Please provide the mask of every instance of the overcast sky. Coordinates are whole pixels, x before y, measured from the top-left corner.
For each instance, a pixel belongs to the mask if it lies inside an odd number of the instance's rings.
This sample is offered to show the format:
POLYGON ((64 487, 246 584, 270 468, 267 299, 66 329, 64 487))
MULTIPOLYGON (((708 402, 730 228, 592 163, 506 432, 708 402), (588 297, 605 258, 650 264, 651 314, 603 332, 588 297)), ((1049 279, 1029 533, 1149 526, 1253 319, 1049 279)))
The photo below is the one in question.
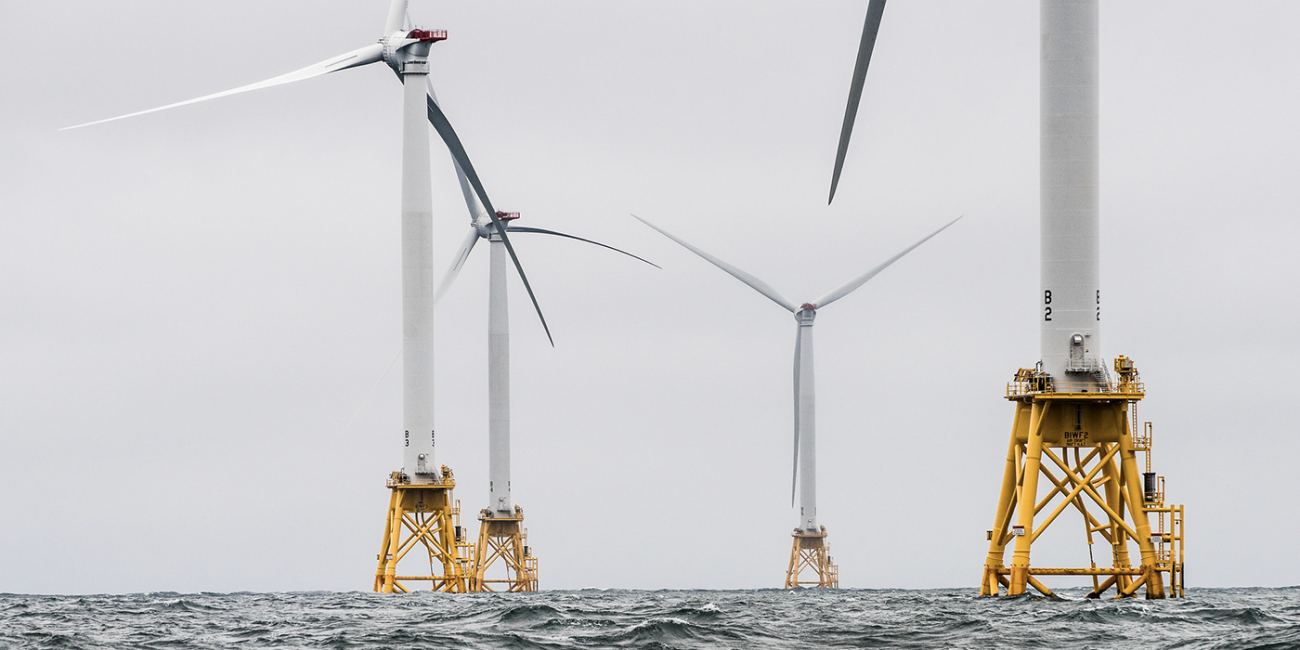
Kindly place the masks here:
MULTIPOLYGON (((797 302, 816 298, 960 214, 965 218, 817 318, 819 512, 845 587, 978 587, 1014 409, 1001 396, 1013 372, 1038 360, 1038 3, 899 0, 888 5, 835 205, 824 203, 866 2, 411 2, 415 23, 451 32, 432 52, 432 79, 497 208, 522 212, 521 223, 599 239, 657 261, 663 271, 572 241, 518 237, 515 244, 556 338, 551 349, 517 280, 511 286, 514 500, 524 507, 543 588, 753 588, 781 586, 796 514, 789 504, 794 321, 789 313, 627 216, 632 211, 763 279, 797 302)), ((383 479, 400 465, 400 370, 384 373, 400 346, 399 236, 400 86, 382 65, 81 130, 56 129, 256 82, 376 41, 387 1, 236 0, 217 3, 67 1, 0 3, 0 432, 0 592, 85 592, 369 589, 388 498, 383 479)), ((1155 422, 1155 469, 1167 476, 1170 500, 1187 504, 1189 586, 1300 584, 1300 563, 1286 549, 1296 535, 1295 359, 1300 358, 1296 200, 1300 142, 1300 3, 1103 2, 1101 56, 1103 354, 1133 356, 1149 389, 1139 413, 1155 422)), ((437 313, 437 419, 440 461, 454 468, 465 512, 486 506, 486 254, 478 249, 437 313)), ((450 160, 434 140, 435 262, 440 274, 468 224, 450 160)), ((1086 565, 1081 522, 1072 513, 1035 547, 1036 565, 1086 565)))

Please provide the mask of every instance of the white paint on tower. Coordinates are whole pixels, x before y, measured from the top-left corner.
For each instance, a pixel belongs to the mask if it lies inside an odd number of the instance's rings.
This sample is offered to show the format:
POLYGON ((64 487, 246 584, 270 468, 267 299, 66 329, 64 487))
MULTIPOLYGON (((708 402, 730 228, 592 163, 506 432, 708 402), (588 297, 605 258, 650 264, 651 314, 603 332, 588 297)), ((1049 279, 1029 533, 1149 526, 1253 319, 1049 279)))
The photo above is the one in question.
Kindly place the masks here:
POLYGON ((799 487, 800 505, 799 528, 809 533, 818 533, 816 501, 815 379, 814 366, 813 325, 817 314, 816 310, 804 308, 795 314, 798 324, 797 334, 795 399, 796 403, 796 426, 799 438, 799 487))
POLYGON ((1091 381, 1090 371, 1105 368, 1101 360, 1099 262, 1099 203, 1098 0, 1042 0, 1040 7, 1041 34, 1040 55, 1040 166, 1041 206, 1040 229, 1040 340, 1043 369, 1058 382, 1091 381))
POLYGON ((433 482, 440 477, 435 459, 433 346, 434 338, 433 306, 434 298, 433 269, 432 199, 426 90, 428 43, 418 43, 401 50, 403 57, 399 65, 404 86, 403 107, 402 226, 403 384, 403 470, 416 484, 433 482))
POLYGON ((498 232, 493 228, 489 238, 490 253, 488 338, 489 468, 489 507, 496 512, 510 513, 512 509, 510 469, 510 408, 509 333, 507 287, 507 252, 498 232))

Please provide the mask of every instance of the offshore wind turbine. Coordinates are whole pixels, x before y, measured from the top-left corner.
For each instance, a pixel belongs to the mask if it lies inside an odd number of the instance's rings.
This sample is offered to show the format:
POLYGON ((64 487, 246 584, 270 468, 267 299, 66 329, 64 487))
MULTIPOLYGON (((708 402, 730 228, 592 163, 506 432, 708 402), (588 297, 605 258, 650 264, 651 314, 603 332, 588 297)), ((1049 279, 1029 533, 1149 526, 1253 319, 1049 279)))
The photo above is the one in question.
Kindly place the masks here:
POLYGON ((818 310, 851 293, 908 253, 955 223, 960 216, 863 274, 838 287, 814 301, 799 305, 786 298, 760 279, 700 249, 644 219, 632 216, 701 257, 794 314, 797 323, 794 362, 794 452, 792 482, 792 506, 795 500, 796 486, 799 497, 799 519, 793 535, 793 544, 785 585, 786 589, 806 585, 838 587, 838 570, 831 560, 825 540, 827 534, 824 526, 818 526, 816 507, 815 402, 813 338, 812 328, 818 310), (799 581, 799 575, 803 568, 812 568, 817 575, 817 581, 799 581))
POLYGON ((1016 406, 993 527, 986 532, 989 545, 981 581, 981 596, 1022 595, 1032 588, 1053 599, 1054 592, 1033 576, 1090 576, 1094 587, 1085 598, 1099 598, 1114 586, 1117 598, 1134 597, 1141 588, 1149 600, 1183 595, 1184 557, 1183 506, 1165 502, 1164 477, 1151 473, 1152 423, 1137 420, 1137 403, 1145 397, 1145 387, 1132 358, 1122 355, 1113 358, 1114 383, 1101 350, 1100 195, 1100 3, 1096 0, 1040 0, 1039 7, 1040 246, 1039 361, 1017 371, 1004 396, 1016 406), (1089 567, 1040 566, 1031 561, 1034 542, 1071 506, 1082 516, 1089 553, 1089 567), (1110 547, 1110 560, 1091 556, 1097 535, 1110 547), (1052 488, 1040 499, 1040 474, 1049 480, 1052 488), (1139 472, 1136 452, 1146 453, 1147 472, 1139 472), (1133 567, 1132 543, 1137 545, 1139 567, 1133 567), (1006 566, 1007 546, 1013 547, 1010 567, 1006 566))
POLYGON ((470 229, 435 294, 435 302, 441 299, 458 275, 479 239, 489 241, 488 358, 489 448, 489 478, 488 507, 481 510, 478 542, 475 546, 470 589, 474 591, 494 591, 493 585, 504 587, 504 591, 536 591, 538 587, 537 560, 527 543, 523 509, 512 502, 510 438, 509 323, 508 315, 506 254, 503 236, 496 228, 499 222, 507 232, 552 235, 596 245, 628 256, 659 268, 653 263, 638 256, 599 242, 552 230, 511 225, 520 215, 515 212, 498 212, 494 223, 469 187, 468 179, 457 167, 460 182, 470 217, 470 229), (507 579, 493 579, 486 575, 497 559, 505 564, 507 579))
POLYGON ((491 221, 499 228, 501 241, 522 279, 549 339, 549 329, 508 237, 458 137, 430 91, 428 54, 433 43, 447 39, 446 30, 404 29, 407 0, 392 0, 379 42, 267 80, 192 99, 64 129, 89 126, 308 79, 384 61, 403 83, 403 129, 401 197, 403 357, 403 468, 389 478, 390 502, 374 587, 377 592, 408 591, 396 578, 397 562, 417 544, 427 547, 431 574, 402 579, 431 581, 433 590, 466 591, 469 584, 465 559, 459 557, 460 548, 468 545, 458 536, 459 526, 453 523, 453 474, 435 461, 436 435, 434 428, 434 322, 432 198, 428 124, 439 132, 468 185, 472 187, 491 221), (442 575, 435 574, 436 563, 442 564, 442 575))

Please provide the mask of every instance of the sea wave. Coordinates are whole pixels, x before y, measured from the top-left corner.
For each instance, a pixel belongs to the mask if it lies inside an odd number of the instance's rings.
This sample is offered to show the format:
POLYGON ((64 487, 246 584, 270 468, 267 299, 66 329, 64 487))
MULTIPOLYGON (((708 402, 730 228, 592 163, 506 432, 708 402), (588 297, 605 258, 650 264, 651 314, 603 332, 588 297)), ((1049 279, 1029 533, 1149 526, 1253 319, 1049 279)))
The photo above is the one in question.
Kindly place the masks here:
POLYGON ((1300 648, 1300 589, 1190 589, 1186 599, 1099 601, 1070 598, 979 598, 970 590, 621 591, 617 590, 550 591, 528 594, 441 594, 379 595, 367 593, 181 594, 171 593, 86 596, 0 595, 0 648, 61 648, 92 650, 111 648, 488 648, 535 649, 636 648, 690 649, 703 648, 1112 648, 1249 649, 1300 648))

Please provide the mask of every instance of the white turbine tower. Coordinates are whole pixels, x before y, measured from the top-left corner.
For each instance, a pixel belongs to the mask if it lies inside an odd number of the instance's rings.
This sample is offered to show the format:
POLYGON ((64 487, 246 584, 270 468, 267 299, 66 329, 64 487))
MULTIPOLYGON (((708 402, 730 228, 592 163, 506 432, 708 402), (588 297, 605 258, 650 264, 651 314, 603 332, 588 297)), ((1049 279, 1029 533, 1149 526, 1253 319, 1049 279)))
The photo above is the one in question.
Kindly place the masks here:
POLYGON ((403 470, 389 481, 393 490, 375 590, 406 589, 394 581, 396 563, 402 554, 396 551, 415 540, 429 547, 430 559, 441 559, 445 575, 428 577, 435 590, 466 590, 468 583, 458 553, 452 521, 451 472, 441 470, 435 458, 433 359, 433 251, 431 175, 429 153, 429 123, 439 132, 464 178, 486 209, 486 214, 501 232, 501 241, 516 267, 550 339, 542 312, 494 209, 456 133, 430 93, 428 56, 432 43, 446 39, 446 31, 404 30, 407 0, 392 0, 379 42, 264 81, 173 104, 67 128, 84 127, 303 80, 383 61, 397 74, 404 86, 401 208, 403 324, 403 470), (398 543, 404 526, 410 529, 411 541, 398 543))
POLYGON ((873 268, 812 302, 797 305, 754 276, 707 253, 646 220, 632 215, 639 220, 726 272, 794 314, 797 324, 794 363, 794 464, 792 480, 792 506, 797 488, 799 499, 799 518, 785 587, 795 587, 805 584, 833 587, 838 585, 836 570, 830 559, 824 541, 826 533, 817 523, 816 501, 815 402, 813 338, 812 328, 817 311, 857 289, 903 256, 938 234, 961 218, 955 219, 873 268), (819 577, 816 582, 800 582, 797 575, 805 567, 813 568, 819 577))
POLYGON ((512 502, 510 438, 509 322, 508 317, 506 249, 496 224, 501 223, 507 232, 553 235, 592 244, 623 254, 659 268, 648 260, 602 243, 552 230, 511 225, 519 213, 497 212, 495 222, 491 220, 471 189, 467 178, 461 172, 460 182, 470 217, 470 230, 435 294, 435 302, 441 299, 459 274, 477 242, 481 239, 489 241, 488 364, 489 441, 489 483, 488 506, 481 511, 479 540, 476 545, 472 587, 474 591, 493 590, 492 585, 504 586, 506 591, 533 591, 537 590, 536 561, 526 546, 526 531, 522 528, 523 510, 512 502), (484 575, 498 558, 505 563, 508 578, 503 580, 490 579, 484 575))

